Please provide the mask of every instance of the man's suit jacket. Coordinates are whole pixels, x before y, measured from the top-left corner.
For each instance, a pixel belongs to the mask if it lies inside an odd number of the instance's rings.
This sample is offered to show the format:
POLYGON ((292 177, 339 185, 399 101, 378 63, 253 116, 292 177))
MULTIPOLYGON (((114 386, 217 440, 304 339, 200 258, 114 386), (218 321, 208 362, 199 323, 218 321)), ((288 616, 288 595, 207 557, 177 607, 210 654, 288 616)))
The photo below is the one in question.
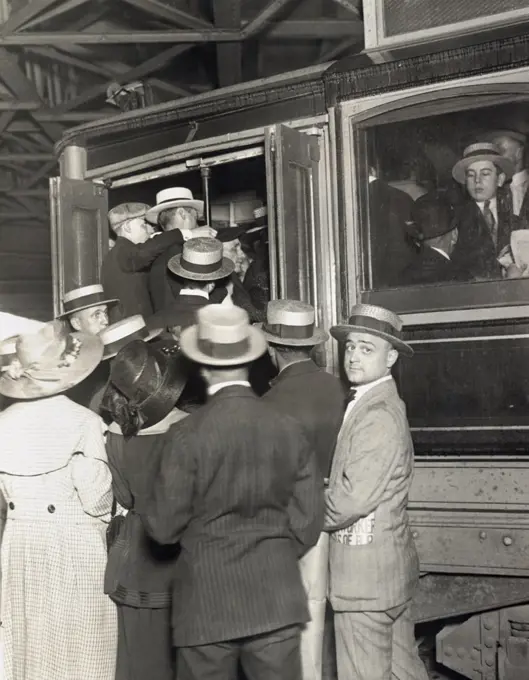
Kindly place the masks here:
POLYGON ((303 427, 308 440, 315 451, 322 479, 329 475, 335 445, 343 417, 345 393, 341 381, 317 366, 311 359, 289 365, 271 382, 271 389, 261 398, 275 407, 278 411, 289 415, 296 419, 303 427))
POLYGON ((157 256, 176 243, 183 243, 183 237, 179 229, 161 234, 149 239, 145 243, 135 244, 123 237, 118 237, 113 248, 108 252, 103 262, 101 270, 101 281, 106 295, 110 298, 116 298, 120 300, 120 305, 112 305, 109 309, 109 316, 111 323, 132 315, 141 314, 146 318, 154 313, 148 288, 148 270, 157 256))
POLYGON ((459 271, 461 278, 465 280, 498 278, 502 278, 502 270, 497 258, 503 248, 510 243, 511 230, 520 228, 520 219, 507 211, 503 201, 497 200, 498 224, 498 234, 497 245, 495 245, 482 212, 475 201, 468 201, 456 210, 454 225, 458 230, 458 240, 452 255, 452 259, 459 271))
POLYGON ((171 428, 151 460, 154 464, 151 471, 146 470, 146 495, 135 504, 150 535, 161 544, 181 543, 181 555, 176 565, 173 619, 173 634, 175 647, 202 645, 263 633, 309 620, 306 599, 298 568, 298 560, 317 540, 323 525, 323 483, 317 471, 314 454, 297 422, 261 401, 248 387, 236 385, 222 388, 205 406, 171 428))
POLYGON ((329 595, 334 611, 383 611, 404 603, 410 598, 417 583, 419 571, 418 557, 408 524, 407 510, 408 494, 413 472, 413 446, 406 417, 405 406, 398 394, 394 381, 390 379, 375 386, 360 398, 345 418, 338 439, 326 497, 326 514, 325 527, 330 533, 329 577, 330 581, 329 595))
POLYGON ((377 179, 369 183, 369 215, 370 223, 373 282, 375 288, 397 285, 401 282, 402 271, 413 261, 417 251, 412 239, 417 230, 414 219, 414 203, 408 194, 393 187, 381 180, 377 179))
POLYGON ((196 323, 197 319, 196 314, 198 310, 210 303, 209 299, 199 295, 179 294, 169 306, 153 314, 145 323, 150 330, 158 328, 170 328, 176 326, 181 328, 182 330, 196 323))
POLYGON ((414 284, 418 285, 422 284, 443 283, 449 282, 457 280, 459 276, 459 272, 453 261, 445 257, 439 252, 428 246, 424 246, 414 262, 407 267, 403 273, 402 278, 403 284, 409 285, 414 284))
POLYGON ((154 260, 149 273, 149 279, 148 284, 154 312, 163 311, 172 305, 179 294, 183 282, 168 269, 169 260, 174 256, 181 254, 183 249, 183 241, 173 245, 162 253, 154 260))

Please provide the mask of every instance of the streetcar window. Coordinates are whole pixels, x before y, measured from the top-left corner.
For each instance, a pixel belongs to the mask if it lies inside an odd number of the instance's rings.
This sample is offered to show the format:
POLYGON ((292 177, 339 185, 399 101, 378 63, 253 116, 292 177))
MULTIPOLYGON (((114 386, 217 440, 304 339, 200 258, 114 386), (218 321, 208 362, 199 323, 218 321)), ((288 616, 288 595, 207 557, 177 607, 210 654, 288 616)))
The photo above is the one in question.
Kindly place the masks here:
POLYGON ((529 117, 529 103, 522 103, 484 107, 380 124, 364 124, 355 129, 359 205, 361 266, 364 291, 372 291, 415 287, 446 286, 529 278, 529 175, 526 156, 526 134, 529 117))

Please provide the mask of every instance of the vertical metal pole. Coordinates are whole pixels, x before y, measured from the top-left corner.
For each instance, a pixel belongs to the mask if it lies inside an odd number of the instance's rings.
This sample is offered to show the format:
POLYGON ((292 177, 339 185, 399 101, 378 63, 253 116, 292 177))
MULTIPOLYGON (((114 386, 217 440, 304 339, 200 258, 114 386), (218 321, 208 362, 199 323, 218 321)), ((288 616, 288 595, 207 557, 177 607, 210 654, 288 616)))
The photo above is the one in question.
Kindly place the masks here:
POLYGON ((60 174, 62 178, 71 179, 83 180, 87 169, 87 153, 85 148, 77 146, 71 145, 65 148, 60 158, 60 174))
POLYGON ((204 216, 206 225, 210 226, 211 209, 210 204, 209 185, 209 181, 211 174, 211 169, 208 167, 200 167, 203 189, 204 211, 204 216))

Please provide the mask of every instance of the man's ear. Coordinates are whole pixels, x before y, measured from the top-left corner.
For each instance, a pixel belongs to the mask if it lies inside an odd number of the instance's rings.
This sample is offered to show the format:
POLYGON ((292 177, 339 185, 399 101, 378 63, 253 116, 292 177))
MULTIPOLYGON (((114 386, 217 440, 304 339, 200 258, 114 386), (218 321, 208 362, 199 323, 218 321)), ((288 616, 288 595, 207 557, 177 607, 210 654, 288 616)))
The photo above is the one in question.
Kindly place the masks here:
POLYGON ((208 284, 207 282, 206 289, 209 294, 210 293, 215 289, 215 282, 209 282, 208 284))
POLYGON ((74 315, 70 317, 70 323, 73 329, 77 331, 81 331, 81 326, 80 321, 76 315, 74 315))
POLYGON ((387 367, 390 368, 395 364, 398 358, 398 352, 396 349, 392 348, 388 351, 387 360, 387 367))
POLYGON ((498 177, 497 183, 498 187, 502 187, 506 180, 506 177, 505 173, 501 172, 500 172, 498 176, 498 177))

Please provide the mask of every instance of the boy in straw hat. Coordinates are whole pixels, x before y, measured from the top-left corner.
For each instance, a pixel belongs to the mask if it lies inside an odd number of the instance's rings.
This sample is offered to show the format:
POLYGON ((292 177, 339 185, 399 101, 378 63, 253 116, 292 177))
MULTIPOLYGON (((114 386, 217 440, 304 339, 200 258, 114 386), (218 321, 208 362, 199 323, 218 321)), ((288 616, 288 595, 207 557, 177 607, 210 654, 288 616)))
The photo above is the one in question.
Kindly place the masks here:
POLYGON ((162 544, 180 542, 182 553, 176 564, 173 619, 173 641, 178 650, 178 677, 193 680, 209 677, 235 679, 239 662, 251 680, 301 680, 299 648, 300 626, 310 618, 297 560, 316 542, 323 524, 323 486, 312 450, 299 424, 257 398, 249 387, 248 366, 266 351, 267 344, 262 331, 250 325, 247 313, 236 306, 209 305, 197 311, 198 323, 181 332, 181 349, 188 358, 199 364, 208 387, 209 403, 180 422, 160 448, 145 488, 153 488, 151 497, 141 498, 137 507, 151 536, 162 544))
POLYGON ((140 313, 146 317, 154 313, 148 287, 148 272, 155 258, 175 244, 181 245, 185 239, 179 229, 152 237, 152 231, 145 218, 149 206, 143 203, 125 203, 117 206, 109 211, 108 216, 110 227, 116 235, 115 245, 106 255, 101 268, 101 280, 106 296, 120 300, 120 304, 113 307, 110 311, 110 321, 115 322, 122 318, 140 313))
MULTIPOLYGON (((184 187, 171 187, 156 193, 156 205, 149 209, 145 216, 148 221, 159 226, 163 232, 179 231, 183 237, 184 241, 200 237, 215 237, 216 231, 208 226, 198 227, 198 220, 203 217, 204 209, 204 202, 194 198, 192 192, 184 187)), ((178 292, 172 284, 172 278, 168 268, 168 263, 171 258, 182 252, 182 243, 177 243, 158 255, 152 265, 149 276, 149 289, 155 313, 169 306, 173 301, 178 292)))
POLYGON ((427 680, 426 670, 418 655, 409 605, 419 577, 419 563, 406 512, 407 499, 413 471, 413 448, 404 405, 398 393, 390 371, 400 355, 411 356, 414 351, 401 339, 402 320, 391 311, 377 306, 359 304, 354 307, 347 323, 331 328, 331 335, 345 345, 344 370, 352 387, 337 444, 326 496, 326 528, 330 533, 329 569, 331 603, 334 609, 338 675, 339 680, 366 678, 370 680, 427 680))
POLYGON ((503 273, 497 257, 510 243, 512 229, 519 229, 519 220, 514 214, 510 214, 504 205, 497 199, 499 188, 513 176, 514 167, 510 160, 502 155, 498 147, 490 143, 480 142, 466 147, 462 157, 454 166, 452 170, 453 178, 466 188, 469 198, 457 211, 453 226, 458 229, 458 241, 453 252, 453 260, 465 279, 477 279, 501 278, 503 273))
MULTIPOLYGON (((269 344, 269 352, 273 363, 280 372, 271 383, 271 388, 263 398, 280 412, 290 415, 300 423, 316 455, 321 480, 328 477, 337 436, 343 418, 344 391, 341 383, 337 378, 318 367, 311 358, 311 351, 330 337, 325 331, 316 327, 314 306, 301 302, 292 300, 275 300, 268 303, 266 321, 263 325, 263 331, 269 344)), ((328 547, 329 535, 323 531, 317 543, 300 561, 300 568, 308 598, 311 621, 306 624, 301 636, 301 655, 304 680, 322 680, 322 666, 323 638, 327 597, 328 547)))

